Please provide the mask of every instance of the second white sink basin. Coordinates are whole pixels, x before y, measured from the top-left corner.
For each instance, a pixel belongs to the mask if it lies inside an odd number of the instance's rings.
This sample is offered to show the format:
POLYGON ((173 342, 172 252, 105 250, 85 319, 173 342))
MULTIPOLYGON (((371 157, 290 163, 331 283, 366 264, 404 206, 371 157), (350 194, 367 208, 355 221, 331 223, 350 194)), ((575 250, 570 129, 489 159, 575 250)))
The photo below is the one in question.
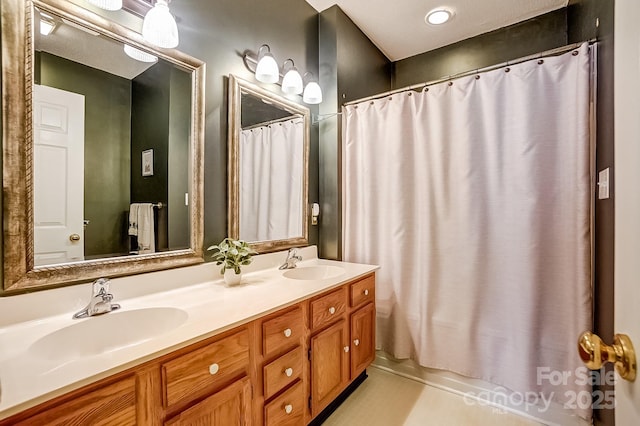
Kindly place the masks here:
POLYGON ((283 276, 287 278, 301 280, 321 280, 334 278, 342 275, 345 271, 345 269, 341 267, 328 265, 320 265, 318 266, 314 266, 300 267, 288 270, 283 273, 283 276))
POLYGON ((180 309, 167 307, 150 308, 127 311, 117 311, 85 319, 77 323, 55 331, 40 338, 31 345, 28 351, 36 357, 59 362, 65 362, 85 357, 104 353, 128 346, 132 346, 153 338, 180 326, 188 319, 188 313, 180 309))

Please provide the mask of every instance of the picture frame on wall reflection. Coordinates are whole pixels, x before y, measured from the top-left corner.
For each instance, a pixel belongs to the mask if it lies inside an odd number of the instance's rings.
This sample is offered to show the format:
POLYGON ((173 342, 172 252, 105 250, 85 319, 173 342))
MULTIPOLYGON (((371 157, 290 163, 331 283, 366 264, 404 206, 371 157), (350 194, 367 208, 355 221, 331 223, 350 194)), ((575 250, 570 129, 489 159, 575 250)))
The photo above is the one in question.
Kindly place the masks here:
POLYGON ((142 176, 153 176, 154 172, 153 171, 153 149, 149 149, 142 152, 142 176))

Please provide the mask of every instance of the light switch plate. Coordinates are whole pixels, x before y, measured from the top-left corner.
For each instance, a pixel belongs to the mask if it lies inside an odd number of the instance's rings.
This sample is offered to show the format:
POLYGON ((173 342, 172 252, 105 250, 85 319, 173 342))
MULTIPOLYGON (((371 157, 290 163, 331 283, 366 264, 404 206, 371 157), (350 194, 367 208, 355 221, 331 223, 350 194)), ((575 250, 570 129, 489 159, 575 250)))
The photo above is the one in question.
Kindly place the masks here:
POLYGON ((607 168, 599 172, 598 177, 598 199, 608 199, 610 195, 609 194, 609 172, 610 168, 607 168))

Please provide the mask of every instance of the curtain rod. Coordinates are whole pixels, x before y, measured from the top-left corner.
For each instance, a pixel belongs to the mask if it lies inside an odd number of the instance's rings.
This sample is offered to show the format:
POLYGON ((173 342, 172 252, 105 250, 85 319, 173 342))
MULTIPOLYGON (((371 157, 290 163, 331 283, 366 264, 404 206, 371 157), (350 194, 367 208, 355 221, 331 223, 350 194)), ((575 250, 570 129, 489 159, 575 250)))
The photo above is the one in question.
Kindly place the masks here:
POLYGON ((289 116, 282 118, 276 119, 259 123, 242 128, 241 130, 251 130, 255 128, 263 127, 267 126, 281 122, 285 122, 289 120, 293 120, 297 118, 301 118, 301 115, 296 114, 294 115, 289 116))
POLYGON ((584 42, 580 42, 545 51, 487 67, 463 72, 427 82, 420 83, 374 95, 345 103, 342 106, 346 106, 366 101, 377 99, 391 95, 411 90, 420 89, 437 84, 448 81, 490 71, 525 62, 530 60, 559 55, 572 50, 586 43, 591 45, 597 42, 596 38, 584 42))

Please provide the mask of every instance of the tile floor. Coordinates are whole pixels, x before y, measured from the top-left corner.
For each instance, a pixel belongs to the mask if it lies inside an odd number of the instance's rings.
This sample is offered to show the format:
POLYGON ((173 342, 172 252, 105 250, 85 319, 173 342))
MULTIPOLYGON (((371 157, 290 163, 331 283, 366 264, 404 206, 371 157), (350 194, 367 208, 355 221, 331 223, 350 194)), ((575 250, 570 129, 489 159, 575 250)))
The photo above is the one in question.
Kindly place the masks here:
POLYGON ((323 426, 427 426, 431 425, 446 426, 486 425, 495 426, 532 426, 541 424, 532 420, 488 406, 470 405, 466 403, 463 397, 371 366, 367 369, 369 377, 329 418, 323 426))

